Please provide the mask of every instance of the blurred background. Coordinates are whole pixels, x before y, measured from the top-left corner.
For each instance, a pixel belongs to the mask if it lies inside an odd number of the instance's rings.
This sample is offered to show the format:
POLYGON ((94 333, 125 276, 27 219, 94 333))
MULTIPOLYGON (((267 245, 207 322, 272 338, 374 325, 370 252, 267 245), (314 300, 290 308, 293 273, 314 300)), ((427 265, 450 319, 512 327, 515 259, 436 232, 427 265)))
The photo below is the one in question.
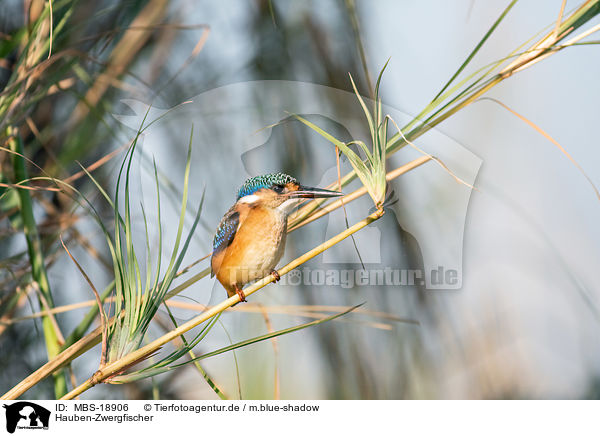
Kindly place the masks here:
MULTIPOLYGON (((289 282, 271 285, 251 297, 246 309, 227 312, 198 348, 199 353, 323 316, 317 307, 342 308, 365 302, 361 312, 202 361, 205 370, 230 398, 339 399, 600 398, 600 291, 596 274, 600 259, 600 202, 586 178, 552 142, 510 112, 488 99, 467 106, 416 141, 421 148, 442 158, 449 168, 478 189, 473 192, 431 162, 397 179, 390 186, 398 200, 376 224, 305 265, 313 270, 362 270, 359 253, 366 269, 422 269, 428 265, 448 265, 459 270, 462 286, 432 290, 423 284, 345 287, 289 282)), ((2 126, 19 125, 26 156, 54 177, 65 179, 104 157, 115 152, 93 175, 113 194, 124 148, 134 136, 150 104, 149 121, 162 117, 144 133, 132 175, 132 203, 139 230, 137 245, 145 245, 140 202, 152 223, 156 216, 152 161, 156 159, 161 183, 164 253, 168 256, 176 233, 187 147, 193 124, 190 210, 195 210, 205 192, 201 221, 183 265, 188 265, 209 253, 215 228, 247 177, 280 170, 311 186, 325 186, 337 179, 336 156, 332 146, 299 123, 288 121, 286 112, 300 112, 345 142, 366 135, 360 107, 353 97, 349 72, 363 95, 371 97, 375 79, 388 59, 380 90, 386 109, 401 126, 419 113, 448 81, 506 7, 509 1, 308 1, 304 2, 155 0, 75 2, 65 14, 64 2, 55 2, 55 61, 46 63, 34 93, 5 113, 2 126)), ((488 93, 545 130, 579 163, 596 187, 600 182, 600 151, 594 128, 598 118, 600 59, 594 44, 568 48, 507 79, 488 93)), ((114 277, 106 240, 94 220, 62 194, 38 191, 31 193, 56 308, 93 299, 88 284, 59 244, 59 233, 99 290, 105 288, 114 277)), ((25 318, 41 309, 27 283, 31 280, 25 241, 5 196, 0 224, 0 322, 0 391, 5 392, 47 361, 40 318, 25 318)), ((557 19, 562 1, 521 0, 511 10, 468 67, 466 74, 504 57, 557 19)), ((210 399, 218 397, 195 368, 189 365, 164 375, 130 384, 96 386, 82 396, 86 399, 210 399)), ((17 35, 30 29, 45 2, 4 0, 0 8, 1 55, 0 88, 10 90, 11 71, 19 65, 17 35)), ((345 228, 344 211, 339 210, 290 234, 283 264, 345 228)), ((199 309, 183 304, 215 304, 226 295, 216 279, 205 277, 174 299, 182 303, 172 311, 179 323, 191 318, 199 309)), ((70 381, 84 381, 99 367, 99 345, 73 362, 70 381)), ((71 181, 108 221, 113 212, 86 176, 71 181)), ((65 334, 72 331, 89 309, 90 305, 58 313, 55 318, 65 334)), ((366 197, 345 207, 350 225, 368 214, 373 204, 366 197)), ((173 327, 167 313, 161 309, 147 336, 153 339, 173 327)), ((44 380, 22 398, 53 398, 52 380, 44 380)), ((401 150, 388 162, 388 171, 419 156, 415 150, 401 150)), ((176 281, 180 283, 209 264, 206 259, 176 281)), ((5 177, 10 156, 4 152, 0 159, 5 177)), ((28 165, 31 175, 42 175, 41 169, 28 165)), ((351 166, 342 158, 342 175, 351 166)), ((568 0, 566 11, 581 4, 568 0)), ((345 192, 361 186, 357 180, 345 192)))

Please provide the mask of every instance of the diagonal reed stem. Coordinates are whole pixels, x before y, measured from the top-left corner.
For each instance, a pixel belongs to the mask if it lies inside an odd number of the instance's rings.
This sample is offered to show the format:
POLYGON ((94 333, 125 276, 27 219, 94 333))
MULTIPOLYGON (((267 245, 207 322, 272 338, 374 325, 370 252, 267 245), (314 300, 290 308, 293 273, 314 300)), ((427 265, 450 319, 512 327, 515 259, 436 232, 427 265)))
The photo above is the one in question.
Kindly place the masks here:
MULTIPOLYGON (((204 322, 240 301, 240 297, 236 294, 217 305, 202 313, 196 317, 148 344, 130 353, 98 370, 91 378, 61 398, 62 399, 73 399, 97 384, 118 373, 158 351, 164 345, 188 331, 204 322)), ((384 210, 378 209, 367 217, 349 228, 287 264, 278 271, 280 276, 286 274, 311 259, 322 253, 329 248, 365 227, 383 216, 384 210)), ((244 290, 246 296, 253 294, 274 280, 273 276, 269 275, 244 290)))
MULTIPOLYGON (((101 329, 99 327, 79 340, 75 342, 71 336, 67 340, 69 347, 65 349, 55 358, 36 370, 16 385, 9 391, 3 395, 0 399, 15 399, 19 397, 33 386, 77 357, 87 351, 100 342, 101 329)), ((176 295, 193 284, 206 276, 210 273, 210 268, 206 268, 166 293, 165 301, 176 295)), ((428 161, 429 157, 423 156, 391 171, 387 174, 387 179, 390 180, 398 176, 418 167, 428 161)), ((346 203, 353 200, 366 193, 366 189, 361 188, 343 198, 346 203)), ((339 206, 336 202, 328 206, 327 213, 342 206, 340 201, 339 206)), ((299 221, 297 215, 294 219, 290 221, 289 227, 296 226, 294 230, 301 225, 295 226, 299 221)), ((94 317, 97 313, 97 306, 94 306, 94 313, 88 313, 85 318, 94 317)), ((111 290, 112 286, 108 286, 102 296, 103 300, 111 290)), ((113 318, 110 322, 114 322, 113 318)))

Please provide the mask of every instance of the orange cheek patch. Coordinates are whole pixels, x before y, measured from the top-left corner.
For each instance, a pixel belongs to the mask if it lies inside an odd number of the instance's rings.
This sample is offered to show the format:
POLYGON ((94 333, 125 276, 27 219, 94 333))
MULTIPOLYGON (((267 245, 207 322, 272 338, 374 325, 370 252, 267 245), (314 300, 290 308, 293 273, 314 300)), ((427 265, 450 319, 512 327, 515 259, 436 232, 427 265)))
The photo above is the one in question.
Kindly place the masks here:
POLYGON ((291 192, 300 190, 299 189, 299 185, 295 183, 290 182, 285 185, 286 189, 291 192))

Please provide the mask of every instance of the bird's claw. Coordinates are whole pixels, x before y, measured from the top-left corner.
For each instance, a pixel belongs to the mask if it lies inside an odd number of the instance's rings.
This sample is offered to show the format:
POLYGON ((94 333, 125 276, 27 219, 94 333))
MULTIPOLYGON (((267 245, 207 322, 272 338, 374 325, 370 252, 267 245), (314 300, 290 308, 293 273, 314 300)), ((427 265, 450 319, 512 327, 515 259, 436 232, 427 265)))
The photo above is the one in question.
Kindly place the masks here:
POLYGON ((274 269, 271 273, 271 274, 273 277, 275 282, 278 282, 281 278, 279 273, 275 270, 274 269))
POLYGON ((236 289, 236 292, 237 294, 240 298, 240 302, 245 302, 247 301, 245 297, 246 297, 244 291, 243 293, 242 289, 236 289))

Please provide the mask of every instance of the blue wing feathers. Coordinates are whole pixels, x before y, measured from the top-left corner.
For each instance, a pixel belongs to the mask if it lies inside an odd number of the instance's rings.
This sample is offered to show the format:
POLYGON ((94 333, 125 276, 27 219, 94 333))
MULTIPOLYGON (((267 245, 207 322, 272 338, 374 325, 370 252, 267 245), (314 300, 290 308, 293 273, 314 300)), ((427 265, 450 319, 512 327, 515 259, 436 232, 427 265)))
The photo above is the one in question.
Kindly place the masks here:
POLYGON ((213 254, 228 247, 232 242, 239 226, 239 212, 235 211, 229 211, 222 219, 216 232, 213 242, 213 254))

